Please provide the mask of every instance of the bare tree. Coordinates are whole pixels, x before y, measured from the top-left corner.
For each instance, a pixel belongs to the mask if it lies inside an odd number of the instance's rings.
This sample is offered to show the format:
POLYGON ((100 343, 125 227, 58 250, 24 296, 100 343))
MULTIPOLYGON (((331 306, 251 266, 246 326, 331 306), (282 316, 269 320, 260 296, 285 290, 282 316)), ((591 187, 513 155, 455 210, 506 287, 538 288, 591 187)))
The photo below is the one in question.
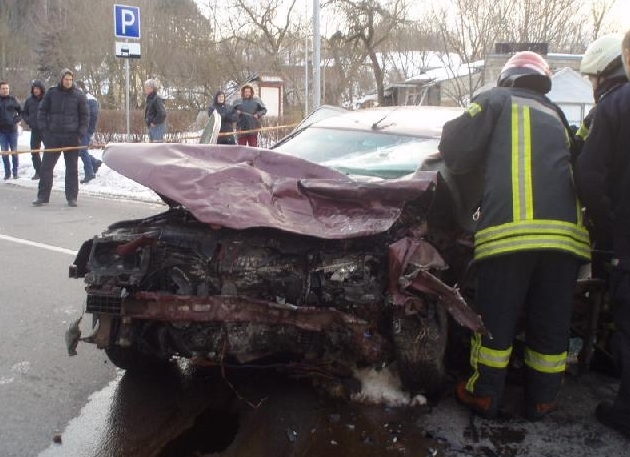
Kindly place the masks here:
POLYGON ((282 0, 235 0, 232 5, 232 14, 229 15, 231 28, 233 36, 244 42, 248 49, 253 51, 257 50, 268 61, 269 67, 277 71, 281 70, 284 64, 284 50, 289 45, 288 40, 296 22, 297 17, 294 13, 295 4, 297 0, 290 0, 286 3, 282 0))
POLYGON ((617 0, 594 0, 590 6, 590 12, 593 26, 590 38, 592 42, 602 33, 606 31, 606 22, 609 18, 611 9, 615 4, 617 0))
POLYGON ((369 59, 376 85, 379 104, 383 104, 385 100, 384 87, 384 77, 383 64, 379 58, 379 49, 390 39, 392 31, 406 22, 406 18, 408 14, 408 6, 405 0, 330 0, 329 4, 345 23, 345 32, 342 36, 347 42, 360 44, 365 56, 369 59))
MULTIPOLYGON (((442 2, 438 8, 433 10, 428 21, 436 25, 436 30, 442 38, 444 56, 455 54, 461 58, 461 63, 446 64, 453 78, 450 95, 462 103, 466 103, 480 85, 480 79, 474 76, 475 70, 472 63, 483 59, 491 52, 495 43, 500 42, 548 43, 551 51, 560 52, 582 52, 589 39, 586 32, 592 26, 589 13, 582 3, 571 0, 447 0, 442 2)), ((610 9, 610 0, 598 0, 599 8, 595 9, 592 18, 602 21, 610 9)))
POLYGON ((473 63, 484 58, 491 48, 500 32, 504 27, 504 20, 509 10, 505 3, 500 0, 451 0, 447 3, 442 3, 429 14, 428 21, 433 24, 441 42, 442 59, 446 70, 449 74, 452 82, 447 95, 456 100, 461 104, 465 104, 480 85, 473 63))

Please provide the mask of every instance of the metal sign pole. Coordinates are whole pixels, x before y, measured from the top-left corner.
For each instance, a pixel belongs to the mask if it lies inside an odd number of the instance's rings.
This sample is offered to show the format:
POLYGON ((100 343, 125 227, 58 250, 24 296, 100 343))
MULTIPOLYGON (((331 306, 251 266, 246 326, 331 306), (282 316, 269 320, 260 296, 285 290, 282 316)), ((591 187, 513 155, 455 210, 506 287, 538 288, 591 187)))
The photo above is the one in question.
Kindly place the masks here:
POLYGON ((130 43, 127 39, 140 39, 140 8, 133 6, 114 4, 113 12, 114 16, 114 37, 126 39, 124 43, 116 43, 116 56, 125 58, 125 79, 126 131, 127 141, 131 143, 130 126, 130 93, 129 58, 140 58, 141 54, 140 49, 140 43, 130 43))
POLYGON ((319 0, 313 0, 313 54, 312 58, 313 76, 312 86, 313 98, 313 109, 317 109, 321 103, 321 81, 320 72, 321 68, 320 59, 321 38, 320 33, 320 9, 319 0))
POLYGON ((130 80, 129 73, 129 59, 125 59, 125 81, 126 103, 126 127, 127 141, 129 142, 131 141, 130 132, 130 85, 129 78, 130 80))

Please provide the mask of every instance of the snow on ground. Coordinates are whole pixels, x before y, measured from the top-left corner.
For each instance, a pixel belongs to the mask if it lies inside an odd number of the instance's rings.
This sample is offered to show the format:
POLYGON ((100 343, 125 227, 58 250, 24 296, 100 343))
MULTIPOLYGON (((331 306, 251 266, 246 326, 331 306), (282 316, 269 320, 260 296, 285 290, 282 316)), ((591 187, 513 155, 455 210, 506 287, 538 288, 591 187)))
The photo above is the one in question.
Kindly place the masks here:
MULTIPOLYGON (((95 179, 86 184, 79 184, 79 201, 82 194, 107 197, 113 197, 152 202, 162 202, 154 191, 131 180, 110 169, 103 163, 99 170, 95 179)), ((36 196, 38 181, 30 179, 34 174, 30 153, 20 153, 19 160, 18 179, 11 179, 4 182, 33 188, 33 199, 36 196)), ((53 190, 64 191, 65 165, 62 153, 54 170, 53 190)), ((18 151, 30 151, 30 132, 20 132, 18 140, 18 151)), ((103 151, 99 149, 91 149, 90 153, 96 158, 101 160, 103 151)), ((83 179, 83 163, 80 157, 78 162, 79 180, 83 179)))

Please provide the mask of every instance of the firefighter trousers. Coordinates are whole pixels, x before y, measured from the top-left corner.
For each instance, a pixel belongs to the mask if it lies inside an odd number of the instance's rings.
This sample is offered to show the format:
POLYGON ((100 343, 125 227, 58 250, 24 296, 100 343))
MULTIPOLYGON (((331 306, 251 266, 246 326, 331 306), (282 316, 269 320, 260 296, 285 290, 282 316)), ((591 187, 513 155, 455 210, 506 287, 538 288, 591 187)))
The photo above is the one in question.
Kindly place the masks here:
POLYGON ((580 260, 570 254, 557 251, 529 251, 501 255, 481 260, 478 265, 476 300, 476 305, 493 339, 473 333, 470 360, 473 372, 466 384, 466 389, 478 396, 490 397, 498 404, 502 395, 514 340, 518 329, 519 317, 523 314, 525 337, 525 401, 530 405, 549 403, 555 400, 561 384, 566 363, 573 295, 580 260))

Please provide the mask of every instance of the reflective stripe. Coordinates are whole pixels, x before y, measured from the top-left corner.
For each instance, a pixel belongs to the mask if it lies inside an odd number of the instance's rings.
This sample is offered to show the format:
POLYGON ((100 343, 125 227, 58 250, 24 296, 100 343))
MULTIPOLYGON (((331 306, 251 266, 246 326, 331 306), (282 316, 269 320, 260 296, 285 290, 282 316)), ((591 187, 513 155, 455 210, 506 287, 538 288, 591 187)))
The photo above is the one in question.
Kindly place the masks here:
POLYGON ((474 386, 479 376, 478 366, 479 352, 481 345, 481 336, 478 332, 473 332, 471 339, 470 364, 473 369, 473 373, 468 379, 466 385, 466 389, 470 392, 474 392, 474 386))
POLYGON ((512 110, 511 125, 512 129, 511 138, 512 138, 511 157, 512 162, 511 167, 512 194, 513 202, 512 201, 513 212, 512 219, 516 220, 520 219, 521 210, 520 203, 521 205, 520 197, 521 195, 519 191, 520 187, 519 182, 520 177, 518 164, 517 153, 519 146, 519 134, 518 109, 518 105, 512 103, 512 110))
POLYGON ((466 110, 469 115, 471 118, 475 116, 481 112, 482 108, 478 103, 474 103, 474 102, 469 104, 466 110))
POLYGON ((514 237, 490 242, 485 244, 476 246, 474 256, 476 260, 490 256, 526 250, 530 251, 535 250, 557 250, 564 251, 585 259, 590 259, 590 250, 588 245, 564 236, 546 234, 544 235, 530 235, 514 237))
POLYGON ((483 365, 489 367, 499 369, 504 369, 508 366, 512 350, 512 346, 504 350, 500 350, 484 347, 481 343, 481 335, 475 331, 471 338, 471 344, 470 363, 474 371, 470 378, 467 380, 466 389, 473 393, 475 383, 479 377, 478 365, 483 365))
POLYGON ((582 139, 582 140, 586 140, 587 137, 589 133, 589 128, 583 123, 582 123, 576 133, 576 136, 582 139))
POLYGON ((567 353, 566 351, 560 354, 545 355, 526 347, 525 350, 525 364, 534 370, 539 372, 551 374, 564 372, 566 367, 567 353))
POLYGON ((563 221, 545 220, 527 220, 507 223, 483 229, 475 234, 475 259, 503 253, 513 252, 523 250, 554 249, 568 252, 586 259, 590 259, 590 247, 588 233, 585 228, 577 224, 563 221))
POLYGON ((524 236, 530 234, 565 236, 571 238, 580 243, 589 244, 589 236, 587 231, 584 227, 574 223, 564 221, 552 220, 532 220, 525 221, 516 221, 486 228, 475 233, 475 243, 478 245, 514 236, 524 236))
POLYGON ((531 157, 531 135, 530 112, 529 106, 523 106, 513 103, 512 108, 512 178, 513 220, 517 221, 520 220, 533 218, 533 203, 531 157))

